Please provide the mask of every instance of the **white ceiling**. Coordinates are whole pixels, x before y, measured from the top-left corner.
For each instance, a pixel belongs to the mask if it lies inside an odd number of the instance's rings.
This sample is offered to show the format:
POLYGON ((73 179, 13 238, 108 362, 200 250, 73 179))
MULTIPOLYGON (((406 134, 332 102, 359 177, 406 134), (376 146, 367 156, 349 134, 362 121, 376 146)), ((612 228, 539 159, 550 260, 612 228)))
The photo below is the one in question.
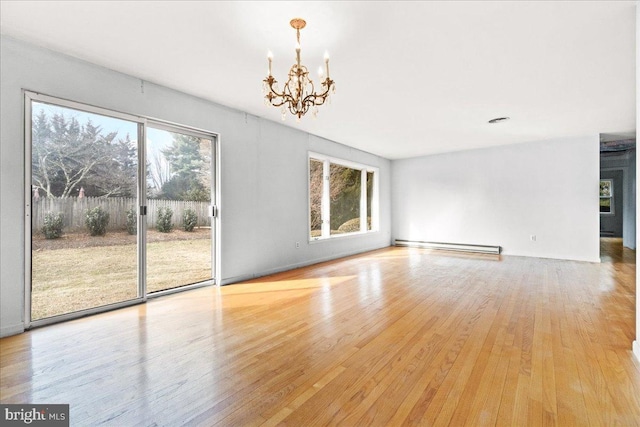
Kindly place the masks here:
POLYGON ((518 1, 398 2, 370 1, 319 2, 59 1, 37 2, 1 1, 0 24, 2 33, 259 116, 280 122, 280 110, 263 105, 262 82, 267 70, 266 51, 274 52, 274 77, 282 83, 294 59, 295 32, 289 25, 290 18, 303 17, 308 24, 301 34, 302 62, 316 72, 326 49, 331 53, 330 71, 338 89, 330 105, 322 107, 315 121, 310 114, 299 123, 290 115, 284 124, 391 159, 545 139, 604 133, 635 132, 635 1, 541 2, 518 1), (491 125, 488 119, 508 115, 509 121, 491 125))

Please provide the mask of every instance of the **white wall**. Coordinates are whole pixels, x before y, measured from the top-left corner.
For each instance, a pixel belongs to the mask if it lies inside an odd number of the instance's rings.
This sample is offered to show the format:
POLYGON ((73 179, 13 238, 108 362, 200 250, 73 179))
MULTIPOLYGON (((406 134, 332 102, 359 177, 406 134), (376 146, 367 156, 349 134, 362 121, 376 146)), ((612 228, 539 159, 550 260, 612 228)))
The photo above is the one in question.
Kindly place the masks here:
MULTIPOLYGON (((640 87, 638 73, 640 70, 640 47, 640 0, 636 4, 636 128, 638 123, 640 123, 640 87)), ((636 269, 636 339, 633 344, 633 350, 639 362, 640 360, 640 297, 637 296, 640 294, 640 270, 636 269)), ((638 240, 640 231, 640 215, 636 215, 636 241, 638 240)), ((636 190, 636 207, 639 206, 640 196, 639 192, 636 190)), ((638 177, 636 167, 636 183, 638 177)), ((638 262, 638 255, 636 252, 636 259, 638 262)), ((636 142, 637 140, 637 132, 636 134, 636 142)), ((637 261, 635 265, 639 265, 637 261)))
POLYGON ((220 207, 222 240, 221 283, 227 283, 386 246, 390 244, 390 164, 388 160, 310 135, 304 132, 265 120, 160 86, 145 83, 143 93, 139 79, 23 43, 3 36, 0 41, 0 116, 1 124, 0 136, 0 337, 23 331, 24 279, 23 271, 25 238, 23 230, 24 152, 23 89, 133 114, 156 118, 219 133, 221 137, 221 203, 220 207), (307 151, 315 151, 380 168, 380 232, 308 244, 307 151), (295 241, 302 243, 300 249, 295 248, 295 241))
POLYGON ((599 164, 599 135, 581 138, 543 141, 436 155, 392 162, 392 221, 393 239, 490 245, 501 245, 505 254, 599 262, 599 221, 598 198, 599 164), (531 235, 536 235, 536 241, 529 240, 531 235))

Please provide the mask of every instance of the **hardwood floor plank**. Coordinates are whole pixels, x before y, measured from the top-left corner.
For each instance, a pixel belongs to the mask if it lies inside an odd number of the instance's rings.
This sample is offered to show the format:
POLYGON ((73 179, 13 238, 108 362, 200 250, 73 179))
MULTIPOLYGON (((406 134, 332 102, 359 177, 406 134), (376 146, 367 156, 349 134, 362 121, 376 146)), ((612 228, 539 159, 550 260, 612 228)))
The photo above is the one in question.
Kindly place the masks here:
POLYGON ((485 346, 490 346, 488 356, 488 362, 476 387, 465 387, 465 395, 461 398, 461 402, 471 402, 468 416, 462 417, 462 411, 457 411, 452 421, 471 426, 490 426, 495 425, 502 396, 509 364, 509 350, 513 343, 513 336, 509 335, 509 320, 512 316, 515 308, 515 298, 507 298, 504 305, 499 312, 491 329, 496 331, 495 341, 491 342, 488 338, 485 342, 485 346))
POLYGON ((635 252, 625 249, 617 239, 602 239, 602 263, 465 254, 393 247, 218 288, 203 288, 154 299, 145 304, 37 329, 0 340, 0 400, 4 403, 70 403, 72 425, 141 426, 321 426, 328 425, 365 426, 453 425, 457 426, 600 425, 640 426, 640 367, 630 350, 635 334, 635 252))

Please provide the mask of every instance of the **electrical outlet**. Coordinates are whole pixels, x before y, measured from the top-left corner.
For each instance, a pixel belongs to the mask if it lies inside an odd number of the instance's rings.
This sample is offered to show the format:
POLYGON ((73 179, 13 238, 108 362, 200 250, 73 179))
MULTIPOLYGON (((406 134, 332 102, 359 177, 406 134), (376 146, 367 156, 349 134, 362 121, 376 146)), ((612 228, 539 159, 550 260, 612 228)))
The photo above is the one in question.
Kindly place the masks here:
POLYGON ((297 249, 300 248, 300 242, 295 242, 295 246, 297 249))
POLYGON ((537 237, 535 236, 537 235, 530 235, 530 240, 534 242, 535 242, 537 237))

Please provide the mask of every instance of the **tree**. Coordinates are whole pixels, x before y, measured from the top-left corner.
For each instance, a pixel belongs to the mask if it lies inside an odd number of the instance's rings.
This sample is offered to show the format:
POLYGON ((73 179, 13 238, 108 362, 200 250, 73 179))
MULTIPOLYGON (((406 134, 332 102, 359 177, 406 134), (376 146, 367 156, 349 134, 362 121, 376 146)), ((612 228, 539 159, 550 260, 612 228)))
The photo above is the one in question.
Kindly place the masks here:
POLYGON ((104 197, 133 197, 136 195, 137 173, 137 154, 136 143, 130 139, 129 133, 124 137, 110 143, 108 147, 106 157, 96 165, 83 184, 86 194, 97 195, 104 197))
POLYGON ((56 113, 49 118, 43 109, 33 119, 32 132, 32 175, 33 185, 44 192, 44 196, 53 197, 68 197, 77 193, 82 186, 87 195, 100 196, 129 196, 135 193, 137 168, 135 143, 127 135, 125 139, 115 140, 118 132, 111 132, 104 134, 102 128, 93 124, 90 118, 82 126, 75 117, 67 118, 63 113, 56 113))
POLYGON ((196 178, 203 165, 203 159, 199 149, 200 139, 192 136, 176 133, 172 133, 173 140, 171 146, 162 151, 172 168, 172 173, 183 177, 196 178))
POLYGON ((172 146, 161 151, 169 165, 171 173, 170 179, 162 184, 159 197, 175 200, 210 201, 210 157, 207 158, 206 149, 201 148, 202 139, 195 137, 181 134, 173 133, 172 146))
POLYGON ((322 208, 323 186, 323 162, 314 159, 310 159, 309 165, 310 171, 309 175, 310 179, 310 230, 321 230, 322 222, 322 208))
POLYGON ((341 225, 350 220, 360 216, 361 174, 360 170, 349 168, 331 163, 329 180, 330 184, 330 214, 331 230, 337 230, 341 225))
POLYGON ((163 154, 156 151, 154 151, 147 165, 148 177, 149 178, 148 191, 149 197, 158 198, 161 196, 162 187, 171 179, 171 168, 163 154))
MULTIPOLYGON (((351 220, 360 219, 360 207, 362 176, 361 170, 354 169, 336 164, 329 164, 329 190, 330 230, 338 230, 340 226, 351 220)), ((310 227, 312 231, 321 229, 323 194, 323 162, 312 158, 309 163, 310 211, 310 227)), ((373 180, 371 183, 367 182, 368 195, 373 189, 373 180)))

